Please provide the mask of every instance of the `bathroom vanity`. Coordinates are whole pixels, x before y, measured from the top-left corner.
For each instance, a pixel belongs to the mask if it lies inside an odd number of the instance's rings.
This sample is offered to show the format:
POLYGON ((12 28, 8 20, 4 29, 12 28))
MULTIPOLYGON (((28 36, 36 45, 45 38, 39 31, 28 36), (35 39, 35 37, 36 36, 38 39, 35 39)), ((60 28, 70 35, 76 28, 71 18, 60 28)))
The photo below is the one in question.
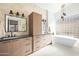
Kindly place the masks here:
POLYGON ((27 55, 31 53, 32 53, 32 37, 23 37, 25 38, 21 37, 23 38, 10 39, 4 40, 0 40, 0 55, 5 56, 21 56, 24 55, 22 56, 27 55))
POLYGON ((53 35, 48 33, 47 31, 48 29, 48 21, 46 20, 42 20, 42 15, 34 12, 32 12, 29 16, 29 26, 28 24, 29 28, 29 34, 27 35, 22 36, 22 35, 19 36, 14 33, 14 32, 18 32, 17 33, 22 31, 24 32, 22 33, 27 32, 27 25, 26 18, 21 18, 23 17, 19 18, 21 17, 17 17, 10 15, 6 15, 6 19, 5 24, 6 25, 5 28, 5 32, 10 34, 5 35, 5 36, 0 38, 0 57, 1 55, 4 56, 23 56, 28 55, 46 46, 47 46, 47 45, 52 43, 52 40, 53 36, 52 38, 53 35), (41 21, 44 21, 44 23, 43 27, 42 24, 43 22, 41 21))
POLYGON ((32 38, 33 37, 29 36, 29 34, 25 35, 27 34, 21 34, 19 35, 15 34, 20 32, 25 33, 23 32, 27 33, 27 21, 26 17, 23 17, 11 14, 6 14, 5 17, 5 21, 4 19, 5 23, 5 36, 4 34, 1 38, 0 36, 0 57, 1 55, 4 56, 24 56, 29 54, 32 53, 32 38))

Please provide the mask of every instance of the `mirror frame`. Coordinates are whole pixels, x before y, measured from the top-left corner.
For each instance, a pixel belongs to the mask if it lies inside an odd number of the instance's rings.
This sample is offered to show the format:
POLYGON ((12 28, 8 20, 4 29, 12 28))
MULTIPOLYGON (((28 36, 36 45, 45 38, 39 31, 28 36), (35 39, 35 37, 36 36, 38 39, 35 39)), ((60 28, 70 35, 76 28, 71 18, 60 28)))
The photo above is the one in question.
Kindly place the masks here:
POLYGON ((5 14, 5 24, 4 22, 5 26, 5 32, 11 32, 6 30, 7 28, 6 22, 8 18, 6 16, 18 18, 25 19, 26 21, 26 31, 13 31, 16 32, 27 32, 27 26, 28 26, 27 22, 27 18, 23 17, 21 17, 13 15, 5 14))

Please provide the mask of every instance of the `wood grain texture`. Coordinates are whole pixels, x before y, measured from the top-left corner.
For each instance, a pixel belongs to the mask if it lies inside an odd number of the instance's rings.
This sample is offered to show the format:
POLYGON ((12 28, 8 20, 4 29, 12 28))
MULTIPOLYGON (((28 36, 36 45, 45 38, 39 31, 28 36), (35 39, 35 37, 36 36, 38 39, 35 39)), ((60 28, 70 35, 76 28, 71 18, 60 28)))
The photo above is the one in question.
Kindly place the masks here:
POLYGON ((5 56, 4 55, 8 56, 6 55, 11 56, 22 56, 27 55, 31 53, 32 53, 32 38, 30 36, 29 38, 25 38, 16 40, 12 41, 14 40, 10 41, 8 41, 0 42, 0 55, 1 55, 5 56))
POLYGON ((36 35, 38 36, 33 36, 33 46, 34 44, 33 50, 34 52, 41 49, 42 48, 46 46, 51 43, 53 39, 53 35, 36 35))
POLYGON ((29 34, 32 35, 37 35, 42 34, 41 30, 43 30, 41 28, 42 24, 41 26, 42 15, 38 14, 39 13, 32 12, 29 16, 29 34))

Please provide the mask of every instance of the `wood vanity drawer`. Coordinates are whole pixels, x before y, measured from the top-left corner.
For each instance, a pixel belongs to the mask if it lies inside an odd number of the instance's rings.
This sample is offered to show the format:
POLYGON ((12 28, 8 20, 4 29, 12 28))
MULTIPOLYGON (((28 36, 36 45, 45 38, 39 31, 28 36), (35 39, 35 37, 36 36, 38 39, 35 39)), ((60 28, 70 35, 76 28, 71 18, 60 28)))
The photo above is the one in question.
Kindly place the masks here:
POLYGON ((21 47, 13 52, 13 55, 18 56, 16 55, 20 56, 23 55, 27 55, 32 52, 32 46, 30 45, 26 45, 22 47, 21 47))
POLYGON ((25 49, 25 55, 27 55, 31 53, 32 53, 32 38, 27 38, 26 40, 25 47, 26 51, 25 49))
POLYGON ((34 51, 36 51, 40 49, 40 46, 35 46, 34 49, 34 51))
POLYGON ((52 35, 40 35, 37 37, 38 36, 34 36, 33 41, 33 47, 34 45, 33 51, 36 51, 46 46, 52 42, 52 35))
POLYGON ((25 40, 27 41, 26 44, 32 44, 32 39, 27 39, 29 40, 25 40))
POLYGON ((26 46, 25 56, 26 55, 27 55, 31 53, 32 53, 32 45, 30 45, 26 46))
POLYGON ((17 50, 16 48, 14 52, 13 50, 13 53, 10 54, 14 56, 19 56, 24 55, 26 50, 24 46, 23 47, 19 47, 17 50))
POLYGON ((45 45, 45 44, 41 45, 37 45, 39 46, 36 45, 34 48, 34 51, 37 51, 46 46, 45 45))
POLYGON ((34 39, 41 39, 41 38, 38 34, 37 36, 33 36, 34 39))
POLYGON ((36 43, 40 42, 41 38, 42 37, 36 36, 33 37, 34 43, 36 43))
POLYGON ((43 44, 39 42, 38 42, 39 43, 34 43, 35 48, 37 46, 39 46, 43 44))
POLYGON ((0 42, 0 56, 3 55, 9 55, 9 49, 8 51, 9 43, 10 42, 6 41, 4 42, 0 42))

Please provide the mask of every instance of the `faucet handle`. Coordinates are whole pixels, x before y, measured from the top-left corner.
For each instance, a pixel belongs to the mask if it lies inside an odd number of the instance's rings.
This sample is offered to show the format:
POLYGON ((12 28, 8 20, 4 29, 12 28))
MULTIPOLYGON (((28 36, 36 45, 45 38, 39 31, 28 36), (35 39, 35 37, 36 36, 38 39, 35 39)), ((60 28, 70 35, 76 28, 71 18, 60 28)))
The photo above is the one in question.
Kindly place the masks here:
POLYGON ((10 37, 10 35, 7 36, 10 37))
POLYGON ((17 34, 12 35, 15 37, 16 35, 17 34))

